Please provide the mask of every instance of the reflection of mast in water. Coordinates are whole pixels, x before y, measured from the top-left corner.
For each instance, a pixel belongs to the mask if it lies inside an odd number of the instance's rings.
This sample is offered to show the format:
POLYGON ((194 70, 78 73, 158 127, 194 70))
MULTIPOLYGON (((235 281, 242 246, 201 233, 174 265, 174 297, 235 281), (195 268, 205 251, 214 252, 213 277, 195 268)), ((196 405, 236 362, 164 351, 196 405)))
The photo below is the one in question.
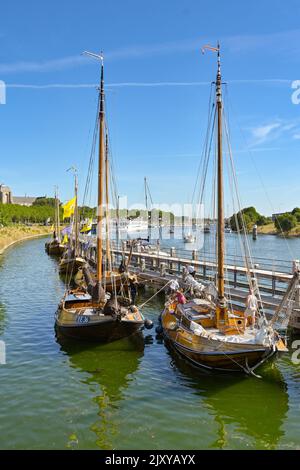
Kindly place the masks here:
POLYGON ((206 404, 217 425, 217 439, 211 443, 211 448, 233 448, 232 441, 236 442, 235 448, 241 448, 241 442, 250 437, 254 443, 250 446, 256 449, 275 449, 280 439, 284 434, 282 427, 288 411, 288 395, 285 383, 281 373, 274 363, 266 364, 264 372, 264 380, 259 380, 254 377, 245 377, 233 374, 226 374, 218 375, 211 372, 197 370, 183 359, 172 349, 170 353, 173 359, 173 363, 186 386, 194 389, 195 394, 203 399, 203 404, 206 404))
POLYGON ((113 447, 112 440, 116 435, 118 431, 116 423, 114 423, 113 418, 114 413, 118 410, 120 402, 123 400, 123 393, 131 383, 132 376, 137 370, 144 351, 144 340, 142 334, 137 334, 133 336, 116 342, 103 345, 88 343, 75 342, 62 337, 56 339, 62 350, 68 357, 70 362, 70 366, 90 375, 81 381, 88 385, 92 400, 99 408, 97 421, 89 426, 89 429, 96 434, 96 446, 102 449, 110 449, 113 447))
POLYGON ((6 314, 5 307, 0 301, 0 335, 2 335, 4 333, 6 320, 6 314))

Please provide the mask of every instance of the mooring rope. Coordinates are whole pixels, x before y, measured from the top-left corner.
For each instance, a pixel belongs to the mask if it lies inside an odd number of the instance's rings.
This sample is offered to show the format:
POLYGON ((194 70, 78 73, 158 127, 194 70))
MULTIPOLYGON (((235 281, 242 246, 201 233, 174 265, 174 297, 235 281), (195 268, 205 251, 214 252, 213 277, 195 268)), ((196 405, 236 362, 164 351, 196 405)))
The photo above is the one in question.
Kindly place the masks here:
POLYGON ((172 282, 172 280, 170 280, 160 289, 151 297, 145 302, 141 305, 140 304, 139 309, 143 308, 147 303, 151 300, 159 293, 164 289, 165 289, 166 286, 172 282))

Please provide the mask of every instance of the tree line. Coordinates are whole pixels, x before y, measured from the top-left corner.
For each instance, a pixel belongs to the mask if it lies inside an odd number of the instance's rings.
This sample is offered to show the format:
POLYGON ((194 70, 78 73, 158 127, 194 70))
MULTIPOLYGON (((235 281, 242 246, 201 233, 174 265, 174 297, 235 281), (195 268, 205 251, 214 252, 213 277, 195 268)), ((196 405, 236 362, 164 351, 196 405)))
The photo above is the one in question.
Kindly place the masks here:
MULTIPOLYGON (((271 217, 266 217, 258 213, 254 206, 249 207, 245 208, 230 217, 229 222, 232 230, 237 231, 241 231, 243 228, 243 220, 247 231, 251 230, 254 224, 261 226, 272 223, 273 221, 271 217)), ((300 223, 300 208, 296 207, 291 212, 287 212, 279 215, 275 217, 274 224, 277 232, 281 232, 288 233, 300 223)))

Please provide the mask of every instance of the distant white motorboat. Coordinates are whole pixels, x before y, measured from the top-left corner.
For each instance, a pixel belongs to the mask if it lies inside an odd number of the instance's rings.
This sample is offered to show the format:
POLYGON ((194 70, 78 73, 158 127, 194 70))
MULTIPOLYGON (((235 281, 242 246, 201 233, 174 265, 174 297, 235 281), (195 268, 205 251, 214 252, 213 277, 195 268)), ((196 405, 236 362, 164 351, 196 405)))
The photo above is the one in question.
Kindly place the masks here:
POLYGON ((127 232, 135 232, 144 231, 148 229, 148 223, 146 220, 137 218, 129 221, 127 227, 127 232))
POLYGON ((184 243, 194 243, 196 239, 196 237, 191 233, 186 233, 188 234, 184 235, 183 239, 184 243))

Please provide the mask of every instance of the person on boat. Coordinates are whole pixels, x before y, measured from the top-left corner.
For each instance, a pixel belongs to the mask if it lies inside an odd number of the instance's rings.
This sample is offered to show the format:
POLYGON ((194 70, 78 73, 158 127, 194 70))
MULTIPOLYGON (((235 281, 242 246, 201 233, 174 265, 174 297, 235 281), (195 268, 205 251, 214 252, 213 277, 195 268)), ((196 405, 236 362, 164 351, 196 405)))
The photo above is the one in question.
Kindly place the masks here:
POLYGON ((111 297, 106 303, 103 309, 103 311, 104 315, 108 315, 112 317, 114 319, 116 319, 120 313, 120 306, 116 296, 112 295, 111 297))
POLYGON ((183 293, 183 290, 182 289, 178 289, 176 292, 175 297, 176 295, 176 299, 179 304, 184 304, 186 303, 186 299, 183 293))
POLYGON ((119 274, 121 274, 125 272, 126 270, 126 264, 124 259, 122 258, 121 262, 118 269, 119 274))
POLYGON ((169 283, 166 294, 170 296, 174 295, 179 288, 180 287, 178 281, 175 279, 169 283))
POLYGON ((133 305, 135 304, 135 300, 137 293, 137 287, 138 283, 137 276, 134 274, 128 276, 129 285, 131 300, 131 305, 133 305))
POLYGON ((187 268, 188 274, 189 274, 194 278, 195 278, 196 272, 196 271, 193 265, 189 265, 187 268))
POLYGON ((257 298, 254 293, 253 289, 250 289, 249 294, 247 297, 246 302, 245 318, 247 323, 246 326, 251 326, 251 329, 253 329, 255 324, 255 319, 256 313, 258 310, 258 302, 257 298))

